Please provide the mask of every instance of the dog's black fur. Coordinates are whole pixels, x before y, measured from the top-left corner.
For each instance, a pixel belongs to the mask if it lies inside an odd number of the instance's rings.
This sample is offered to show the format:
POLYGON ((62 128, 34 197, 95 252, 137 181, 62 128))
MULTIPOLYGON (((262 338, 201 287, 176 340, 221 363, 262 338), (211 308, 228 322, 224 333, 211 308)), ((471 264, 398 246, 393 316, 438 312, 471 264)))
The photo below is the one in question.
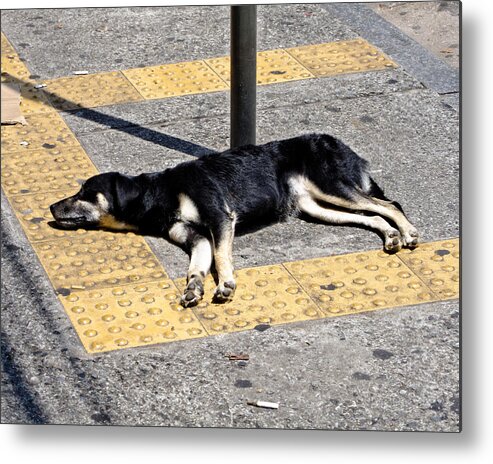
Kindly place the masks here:
POLYGON ((143 174, 132 177, 113 172, 95 176, 87 180, 76 195, 51 206, 52 214, 59 225, 66 227, 101 227, 121 229, 135 229, 144 234, 166 236, 190 250, 193 258, 195 252, 200 265, 189 272, 188 285, 181 302, 186 306, 196 304, 203 295, 203 280, 214 256, 219 277, 219 284, 215 296, 218 301, 231 300, 235 287, 232 271, 231 252, 233 233, 263 223, 283 220, 302 211, 327 222, 352 222, 367 225, 362 214, 341 213, 341 209, 376 213, 389 219, 398 226, 399 232, 388 223, 388 230, 380 218, 373 226, 385 235, 385 248, 392 252, 403 246, 417 246, 417 233, 404 216, 400 205, 387 199, 382 190, 368 174, 368 163, 343 143, 330 135, 311 134, 258 146, 249 145, 216 154, 206 155, 196 160, 183 163, 161 172, 143 174))

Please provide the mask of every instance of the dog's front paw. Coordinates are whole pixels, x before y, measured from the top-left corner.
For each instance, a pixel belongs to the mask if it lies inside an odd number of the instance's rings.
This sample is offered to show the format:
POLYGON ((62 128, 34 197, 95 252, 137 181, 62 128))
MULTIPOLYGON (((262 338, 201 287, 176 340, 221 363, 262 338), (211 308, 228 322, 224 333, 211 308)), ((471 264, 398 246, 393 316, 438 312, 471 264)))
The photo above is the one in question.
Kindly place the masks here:
POLYGON ((417 230, 413 228, 408 230, 403 234, 403 242, 404 246, 411 248, 414 248, 418 246, 419 238, 419 234, 417 230))
POLYGON ((398 230, 392 228, 386 231, 384 238, 385 241, 384 246, 385 250, 389 252, 394 253, 400 250, 403 246, 401 234, 398 230))
POLYGON ((213 301, 220 303, 224 303, 232 300, 235 292, 236 286, 235 281, 227 281, 218 285, 215 291, 213 301))
POLYGON ((184 308, 189 307, 195 306, 199 303, 203 296, 204 292, 203 284, 198 281, 191 281, 187 286, 181 298, 181 304, 184 308))

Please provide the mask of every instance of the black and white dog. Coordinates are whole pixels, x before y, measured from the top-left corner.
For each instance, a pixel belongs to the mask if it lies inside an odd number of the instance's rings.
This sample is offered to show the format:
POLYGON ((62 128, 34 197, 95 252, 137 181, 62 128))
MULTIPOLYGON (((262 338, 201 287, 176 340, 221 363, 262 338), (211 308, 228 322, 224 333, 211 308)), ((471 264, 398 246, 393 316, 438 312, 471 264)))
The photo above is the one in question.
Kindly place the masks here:
POLYGON ((203 282, 214 260, 218 279, 214 299, 219 302, 232 300, 236 286, 233 274, 232 251, 235 230, 263 222, 281 221, 291 215, 304 213, 323 222, 365 225, 383 234, 385 250, 393 252, 403 247, 415 247, 418 243, 418 232, 408 220, 399 204, 388 200, 368 172, 368 163, 340 141, 329 135, 311 134, 257 146, 249 145, 183 163, 162 172, 142 174, 132 177, 113 172, 97 175, 87 180, 76 195, 53 204, 50 209, 58 225, 67 228, 89 227, 136 230, 140 233, 167 237, 190 251, 190 266, 188 272, 187 285, 181 300, 183 306, 195 306, 203 296, 203 282))

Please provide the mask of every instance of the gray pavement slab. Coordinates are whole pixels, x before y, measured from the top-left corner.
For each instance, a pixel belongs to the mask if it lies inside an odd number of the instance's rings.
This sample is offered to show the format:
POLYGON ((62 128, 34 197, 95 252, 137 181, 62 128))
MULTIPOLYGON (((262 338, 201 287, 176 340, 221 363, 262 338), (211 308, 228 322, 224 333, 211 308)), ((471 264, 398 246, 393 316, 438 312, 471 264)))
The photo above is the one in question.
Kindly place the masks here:
POLYGON ((459 70, 449 65, 428 50, 375 12, 368 5, 351 3, 329 3, 322 6, 329 11, 343 22, 350 25, 353 31, 378 47, 406 69, 412 75, 418 79, 429 88, 443 94, 459 91, 460 79, 459 70))
MULTIPOLYGON (((229 54, 230 34, 230 8, 226 6, 176 7, 154 8, 98 8, 96 14, 94 10, 77 8, 61 9, 1 10, 2 28, 22 58, 28 56, 31 72, 43 79, 68 76, 75 71, 86 70, 91 73, 224 56, 229 54)), ((355 38, 356 34, 317 4, 288 4, 284 5, 258 5, 258 50, 265 50, 355 38)))

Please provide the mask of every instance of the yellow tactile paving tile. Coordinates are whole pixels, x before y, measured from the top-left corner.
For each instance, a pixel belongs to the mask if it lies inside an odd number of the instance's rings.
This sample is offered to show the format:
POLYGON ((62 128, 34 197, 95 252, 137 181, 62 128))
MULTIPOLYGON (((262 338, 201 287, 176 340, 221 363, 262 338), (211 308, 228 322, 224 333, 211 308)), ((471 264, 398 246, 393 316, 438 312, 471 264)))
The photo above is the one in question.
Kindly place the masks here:
MULTIPOLYGON (((44 192, 34 194, 6 195, 13 209, 13 210, 25 232, 28 239, 31 243, 36 242, 60 238, 66 238, 74 232, 53 228, 48 224, 54 220, 49 208, 51 204, 76 193, 78 188, 69 190, 60 190, 44 192)), ((79 230, 76 233, 80 235, 91 234, 90 231, 79 230)), ((2 186, 5 192, 5 185, 2 186)))
POLYGON ((1 125, 1 153, 2 157, 15 152, 48 149, 56 149, 60 150, 66 147, 79 146, 79 143, 60 115, 55 112, 29 114, 25 118, 28 124, 23 126, 21 125, 1 125))
POLYGON ((2 54, 0 59, 1 65, 1 82, 22 80, 26 82, 29 81, 31 74, 26 66, 16 53, 8 54, 2 54))
POLYGON ((459 261, 460 257, 459 246, 459 239, 452 239, 431 243, 425 243, 413 250, 402 250, 398 255, 401 260, 436 294, 442 299, 451 299, 459 297, 459 261))
POLYGON ((43 89, 54 107, 60 110, 70 110, 80 108, 88 108, 130 102, 142 100, 142 97, 121 72, 114 72, 84 75, 48 80, 43 82, 48 86, 43 89))
POLYGON ((228 87, 225 82, 203 61, 186 62, 126 70, 122 72, 141 94, 147 99, 153 99, 226 90, 228 87))
POLYGON ((382 251, 371 251, 330 257, 283 264, 302 286, 327 316, 336 315, 341 315, 370 310, 416 304, 434 301, 440 299, 422 281, 418 276, 399 259, 398 255, 389 255, 382 251))
MULTIPOLYGON (((296 80, 313 78, 315 76, 284 50, 273 50, 269 51, 257 52, 257 84, 261 85, 278 83, 296 80)), ((226 82, 230 85, 230 57, 222 57, 205 60, 208 65, 226 82)))
POLYGON ((47 192, 45 191, 77 189, 84 180, 98 173, 96 168, 79 145, 63 149, 63 155, 61 150, 50 149, 26 151, 22 150, 18 152, 9 154, 9 156, 2 157, 1 168, 2 185, 7 195, 14 195, 47 192))
POLYGON ((397 65, 379 50, 366 41, 360 38, 354 40, 333 42, 329 43, 304 46, 286 49, 286 51, 294 57, 304 66, 316 76, 322 77, 357 72, 362 72, 397 67, 397 65))
POLYGON ((91 353, 103 352, 125 348, 203 337, 208 334, 193 312, 176 304, 178 293, 172 281, 166 279, 155 282, 123 286, 87 291, 78 291, 59 297, 76 331, 86 350, 91 353))
MULTIPOLYGON (((235 272, 237 287, 233 301, 225 304, 216 304, 212 302, 215 285, 213 278, 209 275, 206 280, 204 288, 205 292, 204 299, 194 310, 199 319, 210 334, 215 334, 239 331, 251 329, 261 324, 276 325, 296 321, 311 320, 324 317, 322 313, 310 299, 303 289, 281 265, 268 266, 241 270, 235 272)), ((184 291, 186 280, 178 278, 175 282, 180 291, 184 291)))
POLYGON ((92 231, 86 234, 80 234, 75 231, 70 231, 65 238, 40 242, 32 244, 55 289, 59 292, 65 292, 69 290, 88 290, 119 285, 134 284, 153 281, 169 277, 148 246, 143 237, 130 233, 115 233, 103 231, 92 231))
POLYGON ((20 83, 21 101, 20 108, 23 115, 25 116, 36 113, 56 112, 56 110, 50 103, 47 98, 42 89, 35 88, 36 83, 20 83))
POLYGON ((16 54, 15 50, 14 49, 3 32, 1 34, 1 55, 9 55, 16 54))

